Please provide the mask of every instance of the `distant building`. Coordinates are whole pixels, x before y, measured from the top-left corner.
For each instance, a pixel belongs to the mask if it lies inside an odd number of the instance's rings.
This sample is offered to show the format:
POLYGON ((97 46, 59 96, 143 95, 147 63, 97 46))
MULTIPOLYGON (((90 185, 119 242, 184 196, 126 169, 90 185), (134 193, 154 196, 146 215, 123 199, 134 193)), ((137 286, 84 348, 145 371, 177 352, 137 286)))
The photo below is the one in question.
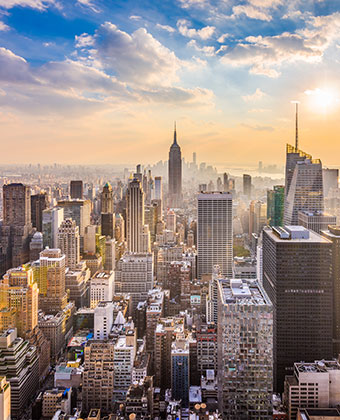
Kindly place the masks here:
POLYGON ((126 198, 127 202, 127 244, 129 252, 143 252, 142 240, 142 236, 144 223, 144 193, 141 184, 139 180, 135 178, 129 184, 126 198))
POLYGON ((283 226, 284 206, 284 186, 278 185, 273 187, 273 190, 267 190, 267 219, 270 226, 283 226))
POLYGON ((339 186, 339 171, 340 170, 336 169, 323 168, 323 182, 324 196, 327 197, 330 193, 333 190, 337 189, 339 186))
POLYGON ((100 301, 94 309, 94 338, 97 340, 103 340, 108 339, 114 320, 113 316, 113 312, 114 306, 112 301, 100 301))
POLYGON ((83 181, 79 180, 72 180, 70 183, 70 198, 73 199, 83 199, 83 181))
POLYGON ((134 311, 138 303, 147 299, 148 293, 153 287, 153 254, 149 253, 144 254, 140 253, 126 253, 118 261, 115 273, 115 293, 129 293, 131 296, 134 311))
POLYGON ((176 127, 175 125, 174 134, 174 138, 173 143, 170 148, 169 154, 168 169, 168 207, 177 208, 181 206, 182 198, 182 164, 181 149, 177 142, 177 136, 176 127))
POLYGON ((36 228, 38 232, 42 232, 42 216, 43 212, 48 206, 48 197, 46 192, 38 194, 34 195, 31 195, 31 216, 32 226, 36 228))
POLYGON ((197 231, 198 261, 197 272, 199 280, 203 274, 211 274, 213 270, 213 266, 218 264, 223 275, 230 277, 232 276, 233 248, 232 204, 232 195, 229 193, 200 193, 198 196, 198 210, 197 231))
POLYGON ((65 263, 68 268, 75 269, 77 265, 80 261, 80 241, 79 228, 74 221, 70 219, 65 219, 61 224, 58 230, 58 247, 65 256, 66 260, 65 263))
POLYGON ((251 176, 247 174, 243 174, 243 195, 250 199, 251 198, 251 194, 252 180, 251 176))
POLYGON ((58 237, 57 235, 58 229, 64 219, 64 209, 59 207, 55 207, 51 209, 45 209, 42 213, 42 228, 44 247, 55 248, 58 246, 58 237))
POLYGON ((224 419, 237 420, 244 418, 251 419, 272 419, 272 407, 271 403, 273 380, 273 309, 272 304, 264 291, 256 281, 239 279, 225 280, 221 279, 218 283, 218 360, 219 408, 224 419))

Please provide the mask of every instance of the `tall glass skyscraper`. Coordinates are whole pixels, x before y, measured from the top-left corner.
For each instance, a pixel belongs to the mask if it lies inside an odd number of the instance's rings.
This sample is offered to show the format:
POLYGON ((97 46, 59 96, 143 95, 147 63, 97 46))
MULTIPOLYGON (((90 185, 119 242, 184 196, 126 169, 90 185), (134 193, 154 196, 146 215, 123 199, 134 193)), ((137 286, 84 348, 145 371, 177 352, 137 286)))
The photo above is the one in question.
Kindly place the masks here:
POLYGON ((233 249, 232 209, 232 193, 212 192, 214 193, 198 193, 198 200, 197 238, 198 250, 198 278, 201 278, 203 274, 212 274, 214 265, 219 265, 222 275, 230 278, 232 275, 233 249))
POLYGON ((269 226, 282 226, 283 222, 284 208, 284 186, 278 185, 273 187, 273 190, 267 190, 267 218, 269 226))

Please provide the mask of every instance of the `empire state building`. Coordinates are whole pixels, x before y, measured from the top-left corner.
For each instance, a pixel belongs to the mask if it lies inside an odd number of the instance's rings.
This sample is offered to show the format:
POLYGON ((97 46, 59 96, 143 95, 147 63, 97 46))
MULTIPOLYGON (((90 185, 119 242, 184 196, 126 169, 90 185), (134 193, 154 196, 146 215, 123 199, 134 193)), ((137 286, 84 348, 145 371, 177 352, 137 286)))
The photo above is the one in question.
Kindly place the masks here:
POLYGON ((169 185, 168 194, 168 206, 173 208, 177 208, 181 206, 182 198, 182 166, 181 151, 180 147, 177 143, 176 124, 175 126, 174 131, 174 138, 173 143, 170 148, 169 154, 168 171, 169 169, 168 178, 168 187, 169 185))

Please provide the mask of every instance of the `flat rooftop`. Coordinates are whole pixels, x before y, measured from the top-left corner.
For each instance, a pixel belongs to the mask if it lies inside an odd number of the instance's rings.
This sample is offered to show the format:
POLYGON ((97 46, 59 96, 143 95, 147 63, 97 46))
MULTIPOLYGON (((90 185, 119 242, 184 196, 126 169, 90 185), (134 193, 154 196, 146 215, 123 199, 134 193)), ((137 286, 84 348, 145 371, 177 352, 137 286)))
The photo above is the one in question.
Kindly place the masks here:
POLYGON ((301 226, 288 226, 289 229, 293 228, 295 233, 299 237, 290 238, 290 232, 283 227, 265 228, 264 231, 272 240, 278 243, 316 243, 323 244, 330 243, 329 240, 316 233, 301 226), (307 238, 302 234, 306 233, 303 231, 307 231, 309 233, 307 238))
POLYGON ((271 305, 271 303, 265 292, 261 287, 256 280, 244 279, 219 279, 219 285, 223 298, 224 304, 235 304, 258 305, 271 305))

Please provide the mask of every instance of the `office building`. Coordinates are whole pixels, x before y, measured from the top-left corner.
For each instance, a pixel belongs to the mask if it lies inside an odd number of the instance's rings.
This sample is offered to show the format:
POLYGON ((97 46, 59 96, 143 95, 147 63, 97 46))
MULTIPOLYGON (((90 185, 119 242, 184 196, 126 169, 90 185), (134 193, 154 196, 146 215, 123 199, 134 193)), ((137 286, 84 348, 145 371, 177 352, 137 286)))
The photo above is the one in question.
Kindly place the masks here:
POLYGON ((323 168, 323 182, 324 196, 327 197, 329 196, 331 192, 337 189, 338 189, 339 183, 338 185, 339 177, 339 171, 340 170, 336 169, 323 168))
POLYGON ((91 340, 87 342, 84 351, 84 361, 83 384, 82 390, 83 410, 87 413, 93 406, 100 410, 102 414, 111 414, 113 407, 114 375, 114 342, 106 340, 91 340))
POLYGON ((257 236, 261 235, 262 228, 267 225, 267 204, 260 200, 254 200, 250 202, 249 209, 249 238, 251 241, 253 233, 257 236))
POLYGON ((65 308, 67 304, 67 295, 65 287, 65 255, 61 253, 60 249, 46 249, 40 253, 40 265, 38 285, 39 287, 39 308, 49 314, 54 314, 65 308))
POLYGON ((139 180, 135 178, 129 184, 126 198, 127 202, 127 244, 129 252, 142 252, 142 236, 144 224, 144 193, 139 180))
POLYGON ((116 258, 116 249, 117 243, 115 239, 107 238, 106 237, 105 244, 105 255, 104 270, 108 271, 112 271, 115 270, 116 258))
POLYGON ((198 193, 198 200, 197 238, 198 255, 197 258, 197 264, 198 278, 200 279, 203 274, 211 274, 213 270, 213 265, 219 265, 223 276, 232 277, 233 246, 232 207, 232 195, 229 193, 198 193))
POLYGON ((333 293, 333 357, 337 357, 340 353, 340 227, 335 225, 331 226, 331 225, 326 229, 321 231, 321 236, 322 236, 332 242, 332 271, 333 293))
POLYGON ((46 192, 44 192, 39 194, 33 195, 31 195, 31 218, 32 226, 36 228, 38 232, 42 232, 42 216, 43 212, 48 206, 48 197, 46 192))
POLYGON ((177 208, 181 206, 182 198, 182 164, 181 149, 177 142, 177 136, 176 127, 175 125, 174 134, 174 138, 173 143, 170 148, 169 154, 168 169, 168 207, 177 208))
POLYGON ((107 182, 104 186, 101 195, 101 213, 114 213, 114 202, 112 186, 107 182))
POLYGON ((163 192, 162 181, 162 177, 160 176, 156 176, 155 179, 155 180, 154 199, 157 200, 163 201, 163 192))
POLYGON ((74 270, 66 269, 65 280, 65 288, 68 295, 69 301, 74 301, 76 308, 87 307, 89 306, 89 300, 90 278, 90 270, 86 266, 85 262, 81 261, 74 270))
MULTIPOLYGON (((26 337, 26 334, 34 330, 38 323, 38 287, 33 278, 33 270, 24 266, 22 266, 7 271, 0 283, 2 296, 1 309, 3 313, 9 314, 14 313, 13 321, 11 327, 16 327, 18 335, 21 337, 26 337)), ((1 322, 1 331, 5 330, 9 325, 6 326, 3 322, 1 322)), ((5 320, 5 317, 1 317, 1 321, 5 320)))
POLYGON ((176 215, 174 211, 170 209, 167 213, 166 222, 166 228, 171 231, 174 232, 176 232, 176 215))
POLYGON ((171 351, 171 384, 172 398, 177 401, 181 400, 182 407, 188 407, 189 405, 190 372, 190 367, 189 362, 190 358, 189 349, 189 343, 187 339, 183 336, 178 336, 172 344, 171 351))
POLYGON ((225 280, 221 279, 218 283, 218 371, 219 409, 224 419, 232 420, 247 419, 272 419, 272 407, 271 403, 273 387, 273 310, 271 302, 265 292, 256 281, 237 279, 225 280))
POLYGON ((133 328, 127 327, 124 335, 120 335, 117 340, 114 347, 114 399, 117 401, 125 401, 126 395, 132 380, 132 372, 137 349, 136 332, 133 328))
POLYGON ((11 420, 11 389, 10 384, 7 380, 5 376, 0 376, 0 419, 3 420, 11 420))
POLYGON ((81 180, 71 180, 70 183, 70 198, 73 199, 83 199, 83 181, 81 180))
POLYGON ((64 219, 64 209, 59 207, 53 207, 55 208, 43 210, 42 215, 42 228, 44 247, 57 248, 58 244, 58 230, 61 224, 64 219))
POLYGON ((69 389, 63 389, 54 388, 44 391, 42 398, 43 398, 42 403, 42 414, 44 418, 53 418, 54 414, 60 409, 65 415, 71 415, 71 397, 72 389, 68 388, 69 389))
POLYGON ((153 254, 148 253, 144 254, 138 253, 132 253, 126 252, 117 263, 115 274, 115 293, 127 293, 131 295, 133 307, 134 311, 137 306, 138 302, 146 300, 149 292, 153 287, 153 273, 154 269, 153 264, 153 254))
POLYGON ((108 339, 110 334, 114 319, 113 316, 114 305, 112 301, 99 301, 94 310, 94 338, 97 340, 104 340, 108 339))
POLYGON ((104 301, 112 301, 113 297, 114 289, 114 271, 106 271, 100 270, 95 273, 91 278, 90 283, 90 307, 95 308, 99 302, 104 301))
POLYGON ((58 247, 65 256, 65 265, 71 269, 76 269, 77 265, 80 261, 80 241, 79 228, 74 221, 70 219, 65 219, 61 224, 58 230, 58 247))
POLYGON ((29 258, 29 248, 30 236, 32 231, 31 214, 30 187, 19 183, 8 184, 3 186, 3 222, 0 228, 0 247, 1 251, 0 258, 0 275, 10 268, 15 267, 28 262, 29 258))
POLYGON ((274 392, 282 392, 284 379, 296 361, 311 361, 323 358, 331 358, 332 354, 333 313, 332 254, 332 243, 327 239, 300 226, 286 226, 285 228, 277 227, 263 229, 263 285, 273 305, 274 311, 274 392))
POLYGON ((267 191, 267 219, 270 226, 283 226, 284 204, 284 186, 278 185, 273 187, 273 189, 267 191))
POLYGON ((298 211, 324 211, 323 181, 322 176, 322 164, 320 159, 312 159, 312 157, 296 149, 291 146, 287 145, 286 181, 286 191, 284 209, 284 224, 289 225, 298 225, 298 211), (295 161, 295 167, 293 164, 295 161))
POLYGON ((251 176, 247 174, 243 174, 243 195, 250 199, 251 198, 252 180, 251 176))
POLYGON ((197 350, 197 366, 198 372, 200 377, 206 374, 206 371, 210 371, 213 370, 216 376, 217 372, 218 363, 217 356, 217 325, 214 323, 209 323, 207 324, 201 324, 196 332, 197 350))
POLYGON ((29 261, 35 261, 39 259, 40 252, 44 249, 43 240, 43 234, 40 232, 35 232, 30 242, 29 247, 29 261))
POLYGON ((312 230, 317 233, 320 234, 322 230, 327 230, 329 225, 336 225, 336 216, 334 216, 322 211, 298 211, 298 225, 305 227, 307 229, 312 230))
POLYGON ((11 415, 12 419, 20 419, 25 409, 38 389, 39 377, 39 361, 36 348, 30 345, 29 342, 17 336, 17 329, 10 329, 0 335, 0 376, 5 377, 10 384, 11 392, 10 391, 11 405, 11 415))
POLYGON ((309 363, 302 362, 300 363, 294 363, 294 370, 293 375, 286 376, 285 381, 284 404, 288 412, 288 420, 295 420, 299 409, 304 408, 321 408, 338 407, 340 398, 340 364, 336 361, 328 361, 322 360, 309 363))
MULTIPOLYGON (((83 237, 85 232, 85 228, 92 223, 90 218, 91 214, 91 200, 75 199, 72 200, 61 200, 57 202, 58 207, 63 208, 64 212, 64 219, 70 219, 74 220, 79 228, 79 232, 81 237, 83 237)), ((82 248, 82 242, 81 244, 81 250, 82 248)))

